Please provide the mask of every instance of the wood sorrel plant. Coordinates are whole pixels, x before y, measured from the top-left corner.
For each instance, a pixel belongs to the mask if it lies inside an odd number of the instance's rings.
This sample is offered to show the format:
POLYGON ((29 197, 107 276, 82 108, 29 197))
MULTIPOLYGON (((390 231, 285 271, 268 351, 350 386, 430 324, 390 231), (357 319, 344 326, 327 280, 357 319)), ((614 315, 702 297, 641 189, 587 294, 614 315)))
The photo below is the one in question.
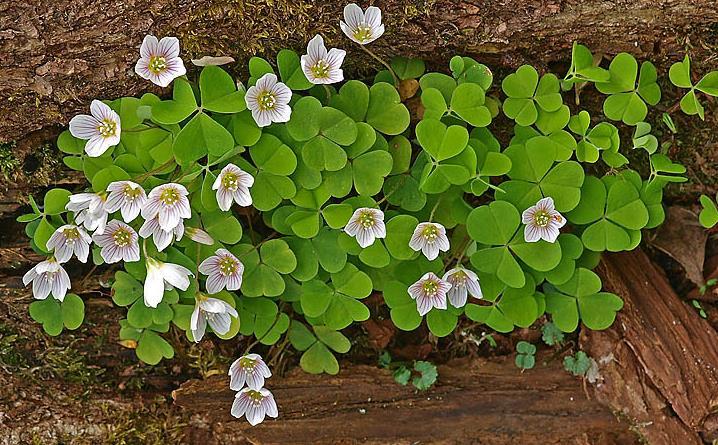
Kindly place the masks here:
MULTIPOLYGON (((666 183, 685 181, 683 167, 669 161, 644 119, 661 98, 655 66, 622 52, 604 69, 596 64, 588 48, 574 44, 571 69, 562 80, 525 64, 496 86, 491 70, 471 58, 454 56, 448 73, 426 72, 423 61, 396 57, 371 81, 343 80, 344 50, 326 49, 320 36, 310 41, 307 56, 283 49, 274 64, 255 56, 249 62, 248 90, 218 66, 205 66, 196 79, 186 77, 176 38, 146 38, 136 72, 160 85, 172 84, 172 98, 163 100, 154 94, 92 102, 91 115, 76 117, 56 141, 68 168, 84 172, 89 184, 88 191, 72 195, 62 188, 48 191, 41 207, 31 199, 33 213, 21 216, 35 251, 49 256, 25 277, 39 300, 30 306, 30 314, 52 335, 80 326, 85 311, 80 297, 65 292, 71 285, 62 265, 73 256, 84 262, 89 248, 94 264, 122 262, 112 285, 114 303, 129 309, 121 324, 120 339, 136 341, 137 358, 151 365, 174 355, 173 347, 161 337, 173 324, 196 342, 208 331, 225 340, 242 334, 268 346, 286 337, 302 355, 300 364, 307 372, 336 374, 339 368, 334 353, 347 353, 351 343, 340 330, 372 317, 363 300, 375 291, 382 294, 397 328, 414 331, 424 320, 434 336, 450 335, 463 315, 500 333, 529 326, 546 313, 559 330, 572 333, 581 323, 589 329, 606 329, 624 304, 619 296, 603 291, 600 278, 593 271, 602 252, 636 249, 645 230, 663 223, 662 191, 666 183), (606 95, 603 110, 608 122, 565 104, 564 92, 576 87, 576 97, 592 85, 606 95), (651 173, 647 178, 630 168, 621 145, 621 134, 644 150, 651 173), (396 87, 419 81, 420 118, 414 122, 396 87), (503 144, 491 133, 491 123, 501 113, 516 122, 511 140, 503 144)), ((341 29, 363 48, 385 31, 376 7, 359 16, 352 8, 341 29)), ((671 70, 671 81, 690 91, 680 106, 689 113, 702 113, 695 93, 715 94, 713 72, 693 85, 686 60, 671 70)))

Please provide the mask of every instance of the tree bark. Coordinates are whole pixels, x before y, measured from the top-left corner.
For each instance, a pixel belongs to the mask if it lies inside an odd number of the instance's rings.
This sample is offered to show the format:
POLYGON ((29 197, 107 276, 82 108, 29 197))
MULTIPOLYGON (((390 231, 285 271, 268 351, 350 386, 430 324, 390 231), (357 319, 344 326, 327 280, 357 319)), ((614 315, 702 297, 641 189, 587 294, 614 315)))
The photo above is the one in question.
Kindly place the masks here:
POLYGON ((599 269, 606 289, 621 296, 625 303, 612 327, 604 331, 582 331, 581 348, 598 361, 601 378, 594 391, 598 400, 631 419, 634 426, 650 444, 700 444, 718 439, 718 333, 688 305, 679 299, 664 275, 640 249, 627 254, 615 254, 606 256, 599 269))
MULTIPOLYGON (((290 47, 301 51, 314 33, 322 33, 330 44, 350 49, 346 70, 352 74, 367 73, 367 57, 341 35, 338 24, 345 1, 296 0, 287 2, 267 0, 248 2, 241 0, 127 0, 110 3, 87 0, 0 0, 0 105, 4 115, 0 122, 0 142, 15 140, 42 128, 65 125, 71 116, 88 108, 91 99, 136 95, 146 91, 165 93, 132 73, 143 36, 148 33, 180 36, 184 61, 204 55, 229 55, 239 62, 231 67, 241 73, 249 56, 258 54, 273 58, 279 48, 290 47)), ((371 46, 381 54, 424 57, 441 70, 448 59, 456 53, 473 56, 495 68, 513 68, 526 62, 546 67, 554 61, 568 62, 572 41, 577 40, 590 46, 598 54, 626 51, 655 61, 664 68, 690 47, 699 60, 717 61, 714 42, 718 27, 718 0, 383 0, 372 2, 383 8, 387 34, 371 46)))
MULTIPOLYGON (((456 444, 477 443, 489 445, 538 444, 613 445, 638 443, 636 436, 608 410, 596 402, 586 399, 581 382, 562 370, 558 360, 522 374, 509 356, 493 359, 456 360, 439 367, 440 383, 430 391, 417 393, 411 386, 403 387, 393 381, 390 371, 368 366, 345 366, 337 377, 308 375, 297 369, 284 378, 274 377, 269 385, 279 405, 280 419, 266 421, 258 427, 250 427, 246 421, 231 418, 230 411, 234 393, 228 389, 228 378, 216 376, 204 381, 190 381, 174 392, 175 403, 201 418, 207 429, 195 429, 189 443, 228 443, 269 444, 292 443, 331 444, 456 444)), ((539 356, 537 363, 546 358, 539 356)))
POLYGON ((598 372, 588 400, 579 380, 571 377, 555 359, 546 365, 538 358, 536 368, 523 374, 518 373, 511 357, 455 361, 441 367, 438 386, 422 395, 395 384, 387 371, 364 366, 348 366, 336 377, 304 375, 298 369, 285 379, 274 378, 272 388, 280 406, 281 422, 271 422, 252 430, 243 422, 232 421, 229 413, 232 397, 226 378, 215 377, 203 382, 190 381, 173 393, 176 404, 202 416, 208 425, 252 443, 265 444, 278 443, 289 434, 317 443, 415 443, 484 443, 488 444, 537 443, 625 444, 637 440, 654 445, 698 445, 718 439, 718 333, 675 294, 665 277, 640 249, 628 253, 608 255, 599 268, 606 289, 621 296, 626 303, 613 326, 605 331, 582 331, 580 347, 598 362, 598 372), (626 425, 613 422, 610 413, 616 413, 640 438, 627 434, 626 425))

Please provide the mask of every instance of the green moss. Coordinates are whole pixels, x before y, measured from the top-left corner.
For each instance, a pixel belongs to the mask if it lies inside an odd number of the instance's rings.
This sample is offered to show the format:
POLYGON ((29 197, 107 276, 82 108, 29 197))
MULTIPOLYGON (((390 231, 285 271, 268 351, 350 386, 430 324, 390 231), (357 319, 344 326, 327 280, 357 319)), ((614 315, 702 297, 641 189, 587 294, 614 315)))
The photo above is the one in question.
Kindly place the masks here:
POLYGON ((9 179, 11 174, 15 172, 20 165, 20 160, 15 155, 16 144, 13 140, 12 142, 0 143, 0 173, 5 179, 9 179))
POLYGON ((50 349, 44 354, 43 359, 46 369, 50 371, 55 376, 71 383, 76 383, 85 386, 92 384, 98 383, 98 378, 106 371, 100 367, 88 366, 85 355, 70 347, 65 348, 54 348, 50 349))
POLYGON ((109 429, 106 436, 101 443, 120 445, 142 444, 149 445, 162 445, 172 443, 182 443, 183 429, 187 424, 180 418, 174 415, 168 405, 161 400, 149 406, 143 406, 137 409, 118 411, 116 405, 102 404, 103 418, 114 420, 109 429))
POLYGON ((18 333, 9 326, 1 322, 0 327, 0 367, 10 371, 15 371, 19 369, 23 369, 29 367, 25 357, 18 348, 18 341, 20 337, 18 333))

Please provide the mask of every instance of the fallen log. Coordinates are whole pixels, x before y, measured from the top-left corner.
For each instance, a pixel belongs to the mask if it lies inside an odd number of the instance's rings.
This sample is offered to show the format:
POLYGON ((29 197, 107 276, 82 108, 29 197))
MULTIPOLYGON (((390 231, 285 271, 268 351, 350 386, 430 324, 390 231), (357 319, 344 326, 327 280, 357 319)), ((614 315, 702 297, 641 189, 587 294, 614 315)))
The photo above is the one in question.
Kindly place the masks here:
MULTIPOLYGON (((136 95, 146 91, 162 92, 134 74, 133 68, 143 36, 148 33, 179 36, 185 61, 205 55, 232 56, 239 62, 231 68, 242 73, 249 57, 258 53, 272 59, 280 48, 289 47, 301 51, 315 33, 322 33, 330 45, 348 48, 347 73, 366 72, 369 58, 350 45, 337 28, 345 1, 323 2, 300 0, 285 2, 262 0, 252 2, 205 0, 179 2, 167 0, 137 0, 117 2, 111 8, 93 0, 34 0, 18 2, 0 2, 0 108, 4 112, 0 125, 0 142, 18 139, 35 130, 64 124, 79 111, 86 112, 91 99, 136 95)), ((545 67, 556 61, 568 61, 573 40, 589 45, 597 54, 614 54, 623 50, 656 61, 663 70, 690 48, 697 64, 704 60, 714 67, 717 52, 712 42, 718 20, 718 0, 567 0, 461 0, 389 0, 371 2, 383 8, 387 34, 371 46, 382 55, 418 56, 442 66, 456 53, 473 56, 495 68, 514 68, 526 62, 545 67)))
POLYGON ((428 392, 417 392, 394 381, 389 371, 365 365, 346 365, 336 377, 308 375, 297 368, 284 378, 274 377, 270 385, 279 406, 280 418, 252 427, 245 421, 231 418, 230 411, 234 393, 228 389, 228 378, 215 376, 203 381, 189 381, 173 392, 175 404, 198 416, 195 425, 205 425, 206 429, 192 427, 190 442, 208 444, 241 443, 260 444, 299 443, 326 444, 415 444, 455 444, 477 443, 490 445, 529 444, 563 444, 602 445, 639 443, 627 424, 617 420, 608 409, 586 397, 580 381, 570 376, 557 361, 522 374, 509 356, 493 359, 456 360, 439 367, 440 383, 428 392))
POLYGON ((636 430, 651 444, 698 444, 718 440, 718 333, 688 305, 682 301, 671 287, 664 273, 656 267, 642 251, 638 250, 629 253, 607 255, 599 268, 606 289, 621 296, 625 303, 613 326, 605 331, 582 331, 581 348, 598 361, 601 378, 593 391, 597 399, 630 420, 636 430))

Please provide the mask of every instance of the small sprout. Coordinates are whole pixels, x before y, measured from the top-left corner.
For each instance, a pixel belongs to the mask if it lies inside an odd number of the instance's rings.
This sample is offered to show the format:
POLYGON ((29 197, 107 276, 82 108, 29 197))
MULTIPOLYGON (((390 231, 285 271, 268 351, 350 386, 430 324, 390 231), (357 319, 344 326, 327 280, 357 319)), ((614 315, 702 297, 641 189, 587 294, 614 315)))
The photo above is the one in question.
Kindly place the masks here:
POLYGON ((404 366, 401 366, 394 371, 393 376, 396 382, 401 385, 406 386, 410 380, 412 374, 411 370, 404 366))
POLYGON ((662 112, 662 121, 665 126, 674 134, 677 133, 677 128, 670 114, 664 112, 663 114, 662 112))
POLYGON ((564 340, 564 333, 559 329, 551 322, 548 322, 543 325, 541 329, 542 333, 542 339, 547 345, 552 346, 560 345, 564 340))
POLYGON ((591 359, 586 353, 582 351, 578 351, 574 356, 568 356, 564 358, 564 369, 569 372, 575 376, 585 376, 591 367, 591 359))
POLYGON ((434 385, 437 379, 438 375, 437 367, 432 363, 424 361, 418 361, 414 363, 414 371, 420 375, 413 377, 412 383, 418 390, 423 391, 427 390, 434 385))
POLYGON ((412 367, 405 365, 400 365, 393 373, 394 380, 401 385, 406 386, 411 381, 416 390, 423 391, 427 390, 434 385, 438 377, 438 371, 435 365, 426 361, 415 361, 412 367))
POLYGON ((705 319, 707 318, 707 314, 698 300, 693 299, 691 302, 694 308, 696 308, 700 316, 705 319))
POLYGON ((527 369, 532 369, 535 365, 535 359, 536 347, 532 344, 525 341, 519 341, 516 346, 517 355, 515 359, 515 365, 523 371, 527 369))

